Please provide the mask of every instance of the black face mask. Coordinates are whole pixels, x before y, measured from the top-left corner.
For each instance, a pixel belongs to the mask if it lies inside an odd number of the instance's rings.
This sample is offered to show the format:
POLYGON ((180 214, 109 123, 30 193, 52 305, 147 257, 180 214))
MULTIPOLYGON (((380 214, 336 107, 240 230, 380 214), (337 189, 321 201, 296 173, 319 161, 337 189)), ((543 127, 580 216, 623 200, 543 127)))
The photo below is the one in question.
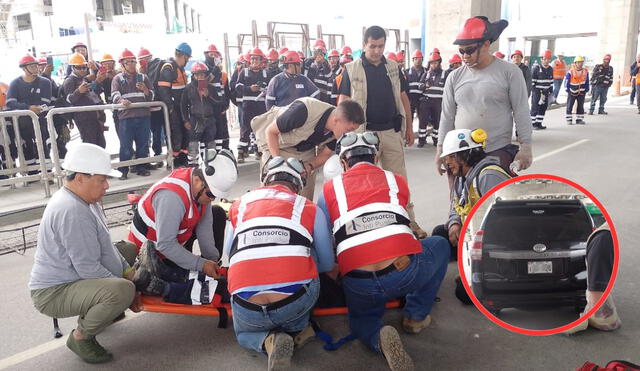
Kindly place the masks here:
POLYGON ((207 55, 205 58, 205 63, 208 67, 212 67, 215 66, 215 58, 207 55))

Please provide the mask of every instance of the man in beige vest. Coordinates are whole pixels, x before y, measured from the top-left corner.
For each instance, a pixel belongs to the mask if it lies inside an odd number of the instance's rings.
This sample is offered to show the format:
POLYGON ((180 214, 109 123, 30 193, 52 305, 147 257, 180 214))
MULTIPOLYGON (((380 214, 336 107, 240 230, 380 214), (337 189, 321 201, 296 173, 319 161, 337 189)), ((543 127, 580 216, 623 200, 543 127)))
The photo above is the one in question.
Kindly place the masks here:
MULTIPOLYGON (((386 39, 386 34, 383 28, 376 26, 371 26, 365 32, 363 39, 363 53, 361 58, 345 65, 339 90, 338 102, 350 98, 361 104, 365 112, 366 124, 362 126, 360 130, 375 131, 380 139, 379 161, 382 168, 399 174, 407 179, 403 144, 409 146, 413 145, 414 137, 410 104, 408 97, 401 87, 404 83, 404 77, 401 73, 396 62, 383 57, 386 39)), ((428 235, 416 223, 412 202, 406 207, 411 220, 411 229, 420 239, 428 235)))
POLYGON ((342 134, 356 130, 364 121, 364 113, 362 107, 356 102, 352 100, 344 100, 337 107, 314 98, 306 97, 297 99, 287 106, 281 107, 274 106, 265 114, 255 117, 251 123, 252 128, 256 134, 256 138, 259 149, 263 154, 261 168, 273 157, 280 156, 287 158, 294 157, 303 162, 307 171, 307 184, 299 194, 313 201, 315 182, 315 170, 321 167, 334 152, 337 140, 342 134))

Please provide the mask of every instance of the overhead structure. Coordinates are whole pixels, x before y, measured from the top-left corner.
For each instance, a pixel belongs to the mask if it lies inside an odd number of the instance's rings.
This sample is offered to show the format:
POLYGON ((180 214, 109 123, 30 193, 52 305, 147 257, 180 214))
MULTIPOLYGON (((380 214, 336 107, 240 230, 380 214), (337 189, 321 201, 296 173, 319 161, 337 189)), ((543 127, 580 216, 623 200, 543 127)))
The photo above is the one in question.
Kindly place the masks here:
POLYGON ((345 44, 345 38, 344 34, 328 33, 323 33, 321 25, 317 25, 317 39, 324 40, 326 36, 328 47, 328 49, 341 49, 345 44), (336 42, 337 38, 340 38, 340 42, 339 44, 336 42))
POLYGON ((300 39, 300 46, 305 55, 308 53, 310 46, 310 42, 309 25, 301 23, 281 22, 267 22, 267 34, 271 43, 269 47, 278 49, 287 45, 287 40, 293 37, 300 39), (278 29, 283 27, 288 29, 280 31, 278 29), (297 27, 300 31, 295 31, 297 27))

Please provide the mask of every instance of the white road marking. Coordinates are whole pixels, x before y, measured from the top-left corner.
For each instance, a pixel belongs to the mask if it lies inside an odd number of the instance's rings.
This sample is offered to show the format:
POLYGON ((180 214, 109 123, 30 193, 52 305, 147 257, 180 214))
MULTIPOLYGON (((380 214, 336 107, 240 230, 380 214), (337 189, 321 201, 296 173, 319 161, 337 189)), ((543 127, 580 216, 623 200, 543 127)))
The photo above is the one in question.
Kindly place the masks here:
MULTIPOLYGON (((66 345, 67 336, 63 336, 62 338, 56 339, 39 345, 0 360, 0 370, 2 370, 16 365, 39 356, 53 350, 66 345)), ((117 323, 122 323, 138 317, 146 313, 144 312, 134 313, 129 311, 123 320, 117 323)))
POLYGON ((554 155, 561 152, 577 146, 587 142, 590 140, 588 139, 583 139, 573 143, 557 149, 543 154, 538 156, 533 159, 534 162, 541 160, 554 155))

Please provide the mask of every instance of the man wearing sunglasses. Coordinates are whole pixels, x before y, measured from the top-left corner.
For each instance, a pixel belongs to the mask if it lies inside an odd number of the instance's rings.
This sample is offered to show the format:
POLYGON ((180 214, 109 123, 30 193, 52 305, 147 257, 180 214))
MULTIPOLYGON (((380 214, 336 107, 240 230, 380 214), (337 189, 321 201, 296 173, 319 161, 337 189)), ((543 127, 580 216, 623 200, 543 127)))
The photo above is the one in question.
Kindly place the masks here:
MULTIPOLYGON (((496 58, 490 54, 491 43, 495 42, 509 23, 503 19, 491 24, 487 18, 479 16, 468 19, 454 42, 459 48, 464 64, 449 75, 444 90, 439 136, 439 143, 443 141, 449 131, 456 129, 468 129, 483 128, 487 134, 487 142, 486 151, 488 155, 499 157, 503 168, 508 168, 513 161, 518 165, 516 171, 523 170, 529 167, 532 161, 532 126, 530 121, 527 89, 521 70, 514 64, 496 58), (512 144, 514 121, 520 147, 512 144)), ((443 166, 442 147, 439 144, 435 158, 436 168, 441 175, 447 171, 443 166)))

